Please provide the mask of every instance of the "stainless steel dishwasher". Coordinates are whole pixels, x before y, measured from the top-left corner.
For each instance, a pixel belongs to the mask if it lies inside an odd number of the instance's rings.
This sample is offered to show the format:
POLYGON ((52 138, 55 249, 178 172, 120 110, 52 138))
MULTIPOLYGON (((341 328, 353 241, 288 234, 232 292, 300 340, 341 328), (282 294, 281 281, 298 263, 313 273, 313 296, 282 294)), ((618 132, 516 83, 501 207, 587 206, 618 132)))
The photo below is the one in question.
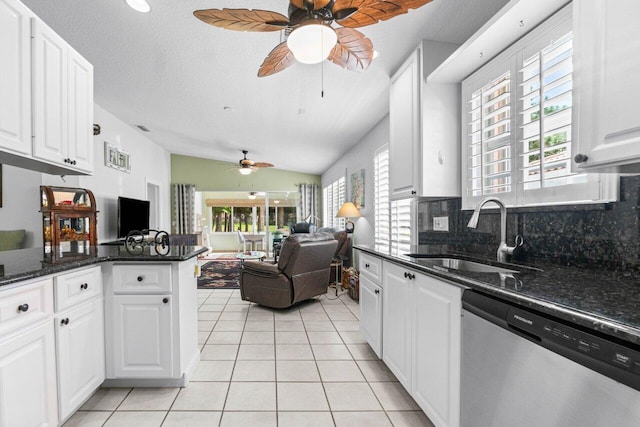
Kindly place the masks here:
POLYGON ((595 426, 640 427, 640 355, 637 348, 613 341, 575 325, 506 302, 471 290, 466 290, 463 295, 462 386, 461 419, 463 427, 517 426, 546 427, 595 426))

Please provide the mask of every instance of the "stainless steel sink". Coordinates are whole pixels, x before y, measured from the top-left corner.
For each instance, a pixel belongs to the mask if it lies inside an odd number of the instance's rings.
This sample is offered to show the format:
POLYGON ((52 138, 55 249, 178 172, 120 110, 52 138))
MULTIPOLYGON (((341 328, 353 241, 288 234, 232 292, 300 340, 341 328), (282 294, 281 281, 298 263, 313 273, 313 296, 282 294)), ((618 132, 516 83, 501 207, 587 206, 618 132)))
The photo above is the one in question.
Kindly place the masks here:
POLYGON ((501 267, 468 260, 452 258, 420 258, 418 261, 420 265, 435 267, 444 267, 444 268, 462 271, 486 273, 519 273, 518 270, 501 267))

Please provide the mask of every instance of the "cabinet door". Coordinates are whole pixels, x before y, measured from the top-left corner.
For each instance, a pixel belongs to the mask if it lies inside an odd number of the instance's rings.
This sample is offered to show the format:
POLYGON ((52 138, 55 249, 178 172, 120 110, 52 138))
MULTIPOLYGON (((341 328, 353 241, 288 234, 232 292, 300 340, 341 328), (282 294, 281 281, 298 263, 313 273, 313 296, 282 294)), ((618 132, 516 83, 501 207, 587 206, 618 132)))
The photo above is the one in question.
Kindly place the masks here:
POLYGON ((411 302, 411 281, 405 275, 408 271, 407 269, 392 263, 384 262, 383 267, 383 332, 382 350, 383 360, 407 390, 411 390, 411 346, 412 330, 410 310, 411 302))
POLYGON ((173 378, 173 326, 171 304, 171 296, 153 295, 115 295, 113 299, 113 328, 111 361, 115 378, 173 378))
POLYGON ((405 62, 392 78, 390 92, 390 156, 389 160, 390 174, 390 190, 392 199, 400 199, 419 195, 421 180, 420 161, 422 128, 421 119, 421 100, 422 90, 421 51, 419 47, 405 62))
POLYGON ((100 298, 58 315, 55 320, 56 324, 59 406, 60 420, 65 419, 83 403, 102 383, 105 377, 104 350, 104 329, 103 300, 100 298))
POLYGON ((412 321, 414 329, 413 336, 412 396, 436 426, 459 426, 460 390, 461 310, 461 288, 415 272, 414 289, 412 301, 414 315, 412 321))
POLYGON ((67 117, 67 89, 68 83, 67 74, 68 46, 66 42, 40 20, 33 18, 33 61, 34 137, 33 155, 38 158, 55 163, 66 165, 68 159, 66 150, 68 134, 67 117))
POLYGON ((574 130, 573 135, 574 153, 580 153, 589 157, 578 166, 585 169, 614 167, 627 164, 631 169, 622 168, 621 171, 640 171, 640 118, 637 105, 640 97, 640 80, 636 77, 640 64, 640 27, 636 19, 640 12, 640 3, 633 0, 608 1, 604 0, 577 0, 573 2, 574 12, 573 17, 575 46, 574 61, 574 130))
POLYGON ((89 172, 93 172, 93 113, 94 109, 93 98, 93 67, 89 62, 76 52, 70 49, 69 53, 68 74, 68 157, 71 161, 73 167, 89 172))
POLYGON ((382 353, 382 288, 366 277, 361 275, 360 278, 360 299, 359 303, 360 309, 359 323, 361 332, 367 340, 378 357, 381 357, 382 353))
POLYGON ((19 2, 15 0, 0 0, 0 57, 2 57, 2 74, 0 78, 0 148, 23 154, 31 154, 31 49, 30 26, 30 12, 19 2))
POLYGON ((48 321, 40 326, 28 330, 16 337, 0 343, 0 427, 30 426, 56 426, 58 422, 56 387, 54 328, 52 323, 48 321))

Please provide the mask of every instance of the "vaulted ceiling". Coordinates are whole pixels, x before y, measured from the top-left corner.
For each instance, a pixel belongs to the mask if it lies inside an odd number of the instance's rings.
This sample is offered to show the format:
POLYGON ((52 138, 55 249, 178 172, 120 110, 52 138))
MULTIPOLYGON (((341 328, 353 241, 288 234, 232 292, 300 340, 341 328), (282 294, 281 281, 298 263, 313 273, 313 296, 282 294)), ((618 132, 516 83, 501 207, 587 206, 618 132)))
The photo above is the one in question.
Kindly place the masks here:
POLYGON ((249 149, 249 158, 275 164, 278 169, 320 174, 355 144, 388 113, 389 77, 423 38, 461 44, 505 4, 508 0, 436 0, 418 9, 392 19, 359 29, 372 41, 379 55, 368 69, 359 73, 348 71, 328 62, 312 65, 297 64, 273 76, 258 78, 257 71, 267 54, 284 39, 282 32, 259 33, 230 31, 205 24, 193 16, 193 10, 213 8, 242 8, 271 10, 286 15, 289 2, 282 0, 148 0, 152 9, 148 14, 136 13, 121 0, 97 1, 59 0, 21 0, 94 65, 95 102, 129 124, 145 126, 151 131, 145 135, 173 153, 237 162, 242 156, 240 149, 249 149))

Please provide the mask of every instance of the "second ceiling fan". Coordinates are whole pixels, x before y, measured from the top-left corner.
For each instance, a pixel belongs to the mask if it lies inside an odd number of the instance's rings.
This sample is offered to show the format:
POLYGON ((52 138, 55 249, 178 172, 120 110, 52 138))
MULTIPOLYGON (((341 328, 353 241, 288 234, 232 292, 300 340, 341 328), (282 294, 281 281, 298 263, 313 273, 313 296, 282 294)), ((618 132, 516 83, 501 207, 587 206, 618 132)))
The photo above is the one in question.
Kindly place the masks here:
POLYGON ((269 76, 285 69, 296 62, 309 63, 318 63, 326 59, 350 71, 363 71, 370 65, 374 57, 373 44, 366 36, 353 28, 363 27, 407 13, 409 9, 416 9, 433 0, 290 0, 288 17, 276 12, 256 9, 211 9, 194 11, 194 15, 201 20, 214 26, 239 31, 267 32, 284 30, 288 37, 271 51, 262 64, 258 72, 258 77, 269 76), (342 26, 337 28, 330 26, 334 22, 342 26))

